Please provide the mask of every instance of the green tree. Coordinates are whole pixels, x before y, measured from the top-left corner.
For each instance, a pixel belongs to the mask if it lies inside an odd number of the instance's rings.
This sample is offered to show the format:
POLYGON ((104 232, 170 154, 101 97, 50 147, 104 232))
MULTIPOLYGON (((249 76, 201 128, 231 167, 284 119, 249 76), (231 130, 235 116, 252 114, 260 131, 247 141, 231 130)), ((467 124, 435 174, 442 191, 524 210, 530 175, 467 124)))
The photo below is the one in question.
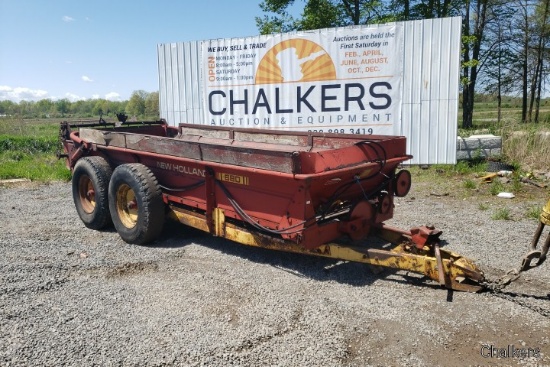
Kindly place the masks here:
POLYGON ((69 111, 71 103, 68 99, 62 99, 55 102, 55 107, 56 111, 60 114, 61 117, 65 117, 65 113, 66 115, 69 111))
POLYGON ((138 90, 133 92, 131 97, 126 106, 126 113, 131 116, 143 117, 145 113, 145 100, 147 99, 148 93, 142 90, 138 90))
POLYGON ((159 93, 157 92, 153 92, 148 94, 145 100, 145 113, 147 117, 158 119, 160 115, 159 108, 159 93))
POLYGON ((374 23, 384 21, 389 18, 385 9, 386 5, 382 0, 374 0, 370 1, 362 0, 306 0, 304 6, 300 19, 293 18, 289 13, 288 9, 294 2, 294 0, 263 0, 260 4, 260 8, 267 14, 262 17, 256 17, 256 24, 261 34, 266 34, 299 30, 306 30, 342 26, 374 23))
POLYGON ((478 68, 484 33, 487 22, 487 12, 489 0, 466 0, 464 8, 463 24, 462 51, 463 56, 462 65, 462 97, 463 116, 462 127, 466 129, 473 127, 473 123, 474 99, 478 73, 478 68))
POLYGON ((8 100, 2 100, 4 101, 0 101, 0 115, 15 115, 17 110, 18 106, 15 102, 8 100))
POLYGON ((268 13, 261 18, 256 16, 256 24, 261 34, 268 34, 293 31, 297 29, 294 18, 288 13, 287 8, 294 0, 264 0, 259 5, 263 12, 268 13))
POLYGON ((17 114, 22 117, 25 116, 32 117, 33 109, 34 111, 34 106, 35 102, 33 101, 29 101, 23 100, 19 102, 18 107, 18 112, 17 114))
POLYGON ((532 24, 534 37, 535 41, 532 47, 533 51, 532 53, 535 60, 535 70, 532 75, 530 94, 530 101, 527 121, 539 123, 540 102, 542 91, 542 86, 544 77, 544 61, 550 36, 550 26, 549 22, 550 14, 550 0, 542 0, 535 6, 535 11, 530 22, 532 24), (535 108, 534 117, 533 114, 533 108, 535 108))
POLYGON ((302 19, 297 23, 299 28, 304 30, 334 27, 342 24, 342 15, 338 7, 329 0, 309 0, 305 6, 302 19))
POLYGON ((479 70, 479 85, 483 88, 483 92, 488 93, 492 96, 496 96, 497 102, 497 124, 500 125, 502 118, 502 102, 503 96, 512 93, 517 85, 514 61, 516 58, 515 52, 508 46, 513 37, 511 20, 514 16, 514 10, 508 6, 500 6, 490 10, 495 14, 494 18, 499 20, 488 25, 486 32, 486 36, 487 42, 483 42, 484 53, 485 57, 479 70))
POLYGON ((35 105, 35 116, 40 117, 45 117, 49 116, 50 113, 54 111, 54 103, 49 99, 43 99, 38 101, 37 101, 35 105))
POLYGON ((104 114, 108 114, 110 112, 109 109, 108 101, 107 101, 103 99, 99 99, 95 101, 94 106, 92 109, 92 114, 95 116, 100 116, 104 114))
POLYGON ((92 112, 93 107, 92 102, 91 100, 78 100, 72 104, 72 110, 75 115, 79 117, 92 117, 94 116, 92 112))

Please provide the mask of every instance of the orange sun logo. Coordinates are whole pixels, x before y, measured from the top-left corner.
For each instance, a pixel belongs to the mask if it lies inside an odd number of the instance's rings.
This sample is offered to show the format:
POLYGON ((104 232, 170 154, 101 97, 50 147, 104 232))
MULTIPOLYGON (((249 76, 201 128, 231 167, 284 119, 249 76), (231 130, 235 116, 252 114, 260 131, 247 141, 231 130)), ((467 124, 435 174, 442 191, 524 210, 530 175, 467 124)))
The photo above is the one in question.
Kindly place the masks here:
POLYGON ((255 84, 266 84, 299 81, 306 82, 336 79, 336 71, 332 60, 327 52, 320 46, 314 42, 303 39, 292 39, 278 43, 267 52, 262 59, 259 64, 255 80, 255 84))

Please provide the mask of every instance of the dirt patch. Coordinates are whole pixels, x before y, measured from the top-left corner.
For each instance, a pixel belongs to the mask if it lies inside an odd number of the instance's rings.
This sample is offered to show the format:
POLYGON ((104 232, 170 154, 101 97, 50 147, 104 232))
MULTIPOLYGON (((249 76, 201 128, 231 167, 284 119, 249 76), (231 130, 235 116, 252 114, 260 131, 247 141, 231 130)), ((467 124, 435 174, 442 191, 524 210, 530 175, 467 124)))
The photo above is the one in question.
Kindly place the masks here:
POLYGON ((148 263, 141 262, 136 263, 127 263, 116 266, 114 269, 107 271, 106 277, 109 278, 131 276, 142 273, 147 272, 152 272, 158 270, 158 264, 154 263, 146 262, 148 263))

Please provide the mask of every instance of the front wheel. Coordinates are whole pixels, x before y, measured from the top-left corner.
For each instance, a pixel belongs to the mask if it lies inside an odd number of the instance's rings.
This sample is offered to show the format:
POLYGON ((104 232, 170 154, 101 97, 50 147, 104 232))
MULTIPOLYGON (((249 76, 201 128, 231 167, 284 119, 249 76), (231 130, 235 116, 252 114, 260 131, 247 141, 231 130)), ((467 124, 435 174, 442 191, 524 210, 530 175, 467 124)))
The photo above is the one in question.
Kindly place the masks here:
POLYGON ((108 187, 110 178, 112 174, 112 170, 109 164, 104 158, 97 156, 80 158, 77 163, 73 172, 72 183, 72 190, 73 198, 77 212, 83 223, 89 228, 98 230, 103 228, 111 222, 108 201, 108 187))
POLYGON ((120 165, 114 171, 109 186, 109 208, 114 226, 123 240, 128 243, 141 245, 155 240, 162 231, 165 215, 165 209, 162 197, 162 192, 154 175, 146 166, 138 163, 120 165))

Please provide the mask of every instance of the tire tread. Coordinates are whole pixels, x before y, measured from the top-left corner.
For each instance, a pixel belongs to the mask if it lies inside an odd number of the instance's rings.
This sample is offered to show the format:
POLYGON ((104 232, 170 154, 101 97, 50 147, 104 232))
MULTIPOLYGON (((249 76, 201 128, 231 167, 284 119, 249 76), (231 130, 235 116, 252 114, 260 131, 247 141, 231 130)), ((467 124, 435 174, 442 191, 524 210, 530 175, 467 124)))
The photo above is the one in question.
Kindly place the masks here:
POLYGON ((107 161, 102 157, 98 156, 88 156, 78 160, 73 171, 72 185, 73 199, 78 213, 85 226, 91 229, 99 230, 104 228, 111 224, 111 218, 108 201, 108 190, 109 182, 113 172, 111 167, 107 161), (79 181, 82 174, 87 174, 94 186, 96 201, 96 206, 93 213, 89 214, 85 212, 81 206, 79 192, 79 181))
POLYGON ((163 228, 165 213, 164 203, 162 199, 162 192, 159 186, 156 178, 149 168, 139 163, 131 163, 122 165, 116 168, 113 174, 113 178, 109 187, 109 206, 115 227, 122 239, 128 243, 142 245, 153 241, 160 236, 163 228), (124 226, 119 219, 116 207, 116 192, 120 183, 125 183, 131 187, 135 194, 138 201, 138 221, 135 227, 129 229, 124 226))

